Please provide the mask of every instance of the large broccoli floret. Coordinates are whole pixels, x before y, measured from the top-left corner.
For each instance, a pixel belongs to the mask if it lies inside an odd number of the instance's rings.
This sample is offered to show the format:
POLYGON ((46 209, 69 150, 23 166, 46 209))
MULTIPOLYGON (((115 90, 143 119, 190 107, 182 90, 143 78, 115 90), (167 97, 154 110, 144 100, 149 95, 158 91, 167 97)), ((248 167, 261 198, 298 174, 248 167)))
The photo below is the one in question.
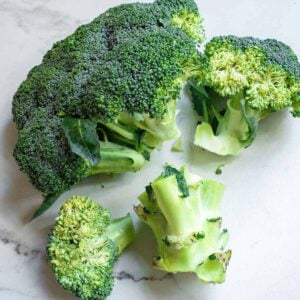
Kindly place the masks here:
POLYGON ((206 45, 205 52, 207 59, 205 67, 206 75, 191 81, 191 90, 196 109, 203 119, 201 123, 197 128, 195 138, 195 144, 212 152, 222 155, 237 155, 241 149, 250 145, 255 138, 258 122, 272 113, 290 108, 294 116, 299 116, 300 69, 299 61, 290 47, 273 39, 261 40, 250 37, 242 38, 231 36, 215 37, 206 45))
POLYGON ((139 170, 150 157, 152 150, 160 148, 163 141, 170 139, 177 135, 176 119, 176 101, 185 82, 189 77, 200 76, 201 57, 196 46, 203 38, 202 20, 193 0, 173 1, 160 0, 150 4, 128 4, 113 8, 101 15, 89 24, 79 27, 74 34, 55 44, 45 56, 41 65, 33 68, 14 96, 13 107, 13 116, 19 130, 19 138, 14 154, 21 168, 29 176, 32 183, 45 194, 46 199, 45 208, 54 201, 54 196, 64 191, 88 175, 99 172, 106 173, 113 173, 139 170), (120 163, 119 157, 126 159, 120 163))
POLYGON ((85 197, 79 196, 75 196, 63 203, 55 225, 50 234, 47 249, 48 258, 58 283, 65 289, 75 294, 82 299, 86 300, 99 299, 105 299, 112 291, 114 279, 113 276, 113 265, 120 255, 124 248, 128 246, 134 239, 134 228, 130 215, 112 221, 108 210, 103 208, 97 203, 85 197))
POLYGON ((158 255, 153 258, 153 265, 162 270, 169 272, 195 272, 202 282, 215 283, 220 283, 224 281, 227 266, 231 256, 231 250, 224 251, 228 240, 228 234, 227 230, 221 230, 221 220, 220 209, 221 199, 224 189, 223 185, 214 181, 202 179, 196 175, 189 173, 184 167, 180 171, 170 166, 166 166, 162 174, 146 187, 146 191, 138 197, 142 204, 135 207, 135 211, 142 221, 151 227, 157 241, 157 247, 158 255))

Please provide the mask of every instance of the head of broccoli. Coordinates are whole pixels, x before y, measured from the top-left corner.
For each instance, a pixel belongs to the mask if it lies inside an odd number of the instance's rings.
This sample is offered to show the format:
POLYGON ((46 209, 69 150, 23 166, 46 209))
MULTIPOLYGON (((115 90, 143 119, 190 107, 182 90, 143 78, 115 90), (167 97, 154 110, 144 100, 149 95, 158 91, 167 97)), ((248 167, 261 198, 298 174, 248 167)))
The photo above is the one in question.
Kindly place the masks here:
POLYGON ((212 152, 222 155, 237 155, 241 149, 249 146, 255 138, 258 122, 273 112, 290 109, 294 116, 299 116, 300 65, 297 57, 290 47, 279 41, 272 39, 262 40, 250 37, 223 36, 213 38, 205 47, 206 60, 204 66, 204 76, 191 80, 191 90, 196 110, 202 116, 202 122, 197 128, 195 138, 195 144, 212 152))
POLYGON ((203 40, 203 30, 202 21, 195 2, 191 0, 170 1, 159 0, 150 4, 126 4, 110 9, 91 22, 78 28, 75 33, 54 45, 44 57, 42 63, 31 70, 27 78, 20 86, 13 99, 13 116, 19 130, 19 137, 14 153, 21 170, 27 173, 31 181, 45 196, 45 202, 37 215, 41 213, 53 203, 55 196, 70 188, 88 175, 98 173, 117 173, 139 170, 149 158, 152 151, 161 147, 162 142, 177 136, 176 115, 176 101, 185 82, 189 78, 199 75, 202 58, 195 47, 203 40))
POLYGON ((169 272, 194 272, 202 282, 215 283, 222 283, 225 279, 226 269, 231 256, 231 250, 224 251, 228 240, 228 234, 227 230, 221 230, 221 223, 222 221, 220 211, 221 199, 224 189, 223 185, 214 181, 203 179, 189 172, 184 168, 179 170, 167 165, 161 175, 153 181, 146 187, 146 191, 138 197, 142 204, 135 207, 135 211, 141 220, 151 227, 157 242, 157 255, 153 259, 153 265, 162 270, 169 272))
POLYGON ((134 237, 134 230, 132 221, 129 215, 112 221, 109 211, 87 197, 75 196, 65 202, 61 208, 55 224, 49 236, 49 242, 47 248, 48 259, 52 269, 59 284, 65 289, 73 293, 82 299, 86 300, 99 299, 105 299, 112 291, 114 279, 113 276, 113 265, 118 258, 125 247, 133 241, 134 237))

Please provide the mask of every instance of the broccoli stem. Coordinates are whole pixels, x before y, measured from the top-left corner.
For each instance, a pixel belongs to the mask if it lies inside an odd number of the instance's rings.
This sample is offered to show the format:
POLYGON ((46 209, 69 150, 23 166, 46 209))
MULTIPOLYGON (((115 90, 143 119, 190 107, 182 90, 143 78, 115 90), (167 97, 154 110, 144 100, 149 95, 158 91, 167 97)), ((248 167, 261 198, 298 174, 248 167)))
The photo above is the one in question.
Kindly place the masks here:
POLYGON ((143 155, 132 149, 116 144, 108 142, 101 142, 100 147, 100 154, 101 158, 100 163, 92 167, 88 175, 92 175, 102 173, 119 173, 131 171, 138 171, 143 167, 145 163, 145 159, 143 155))
POLYGON ((130 141, 135 141, 137 137, 137 134, 135 128, 130 127, 127 125, 123 125, 119 123, 110 123, 106 124, 102 124, 104 125, 110 130, 117 133, 118 134, 126 139, 130 141))
MULTIPOLYGON (((187 200, 181 196, 181 194, 179 191, 175 175, 169 177, 156 180, 151 185, 155 194, 157 203, 166 219, 172 234, 179 236, 184 236, 188 235, 192 232, 197 229, 194 225, 198 225, 199 221, 198 222, 199 217, 195 212, 194 208, 187 204, 187 200)), ((196 213, 199 211, 196 209, 196 213)))
POLYGON ((142 153, 145 152, 151 153, 153 150, 159 146, 161 142, 157 138, 153 137, 149 140, 146 130, 142 129, 137 126, 138 124, 129 118, 124 116, 120 115, 117 122, 111 123, 107 123, 107 124, 99 122, 98 123, 103 125, 105 129, 103 129, 108 140, 114 143, 120 144, 130 148, 136 149, 137 151, 142 153))
POLYGON ((119 218, 112 220, 111 224, 107 227, 105 231, 105 235, 114 242, 118 249, 118 250, 119 256, 123 250, 134 240, 135 236, 134 226, 132 220, 129 213, 125 217, 119 218))

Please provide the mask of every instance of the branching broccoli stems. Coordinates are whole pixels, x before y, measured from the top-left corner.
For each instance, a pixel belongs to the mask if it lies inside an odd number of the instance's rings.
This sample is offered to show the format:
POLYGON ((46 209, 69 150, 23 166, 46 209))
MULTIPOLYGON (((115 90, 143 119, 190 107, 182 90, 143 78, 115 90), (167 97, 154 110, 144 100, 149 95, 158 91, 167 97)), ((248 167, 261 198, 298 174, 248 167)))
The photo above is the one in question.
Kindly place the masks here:
POLYGON ((143 167, 145 163, 145 159, 143 155, 134 150, 117 144, 112 143, 105 141, 107 142, 100 142, 100 158, 101 156, 100 162, 96 165, 92 166, 88 174, 88 175, 92 175, 102 173, 119 173, 133 171, 138 171, 143 167))
POLYGON ((216 96, 216 94, 207 92, 207 88, 193 85, 193 81, 189 81, 192 85, 191 89, 194 94, 194 102, 195 100, 195 94, 198 93, 198 97, 201 97, 197 89, 201 88, 205 93, 199 101, 201 102, 201 109, 202 119, 201 123, 197 126, 194 143, 212 152, 222 155, 237 155, 241 150, 241 149, 249 147, 255 139, 259 121, 270 115, 274 111, 270 110, 256 110, 250 107, 245 99, 246 95, 244 91, 230 97, 226 97, 216 96))

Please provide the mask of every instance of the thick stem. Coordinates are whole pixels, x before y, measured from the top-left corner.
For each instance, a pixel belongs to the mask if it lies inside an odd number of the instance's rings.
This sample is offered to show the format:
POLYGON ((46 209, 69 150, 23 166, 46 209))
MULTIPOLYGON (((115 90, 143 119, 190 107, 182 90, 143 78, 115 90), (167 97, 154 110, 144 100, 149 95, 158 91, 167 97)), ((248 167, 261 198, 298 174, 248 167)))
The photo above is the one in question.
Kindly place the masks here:
POLYGON ((144 165, 146 161, 143 155, 132 149, 116 144, 108 142, 102 142, 100 146, 100 151, 101 159, 99 165, 93 166, 91 170, 89 175, 101 173, 119 173, 131 171, 137 171, 141 169, 144 165))
POLYGON ((106 236, 110 238, 115 244, 118 248, 119 254, 131 243, 132 243, 135 237, 135 232, 133 223, 131 218, 129 214, 127 216, 113 220, 109 226, 107 227, 105 232, 106 236))
POLYGON ((153 152, 153 149, 159 147, 160 143, 155 137, 149 140, 149 138, 144 138, 147 133, 145 130, 138 127, 138 122, 134 121, 133 117, 125 116, 121 114, 118 118, 117 122, 111 123, 103 123, 99 122, 105 127, 105 134, 109 141, 135 149, 142 153, 141 149, 149 153, 153 152))
POLYGON ((127 114, 121 114, 118 119, 122 124, 135 127, 146 131, 145 136, 149 137, 142 140, 147 146, 154 147, 158 144, 163 141, 169 140, 175 137, 178 133, 176 122, 176 103, 178 103, 174 100, 168 102, 167 107, 167 111, 165 115, 161 119, 155 118, 151 118, 146 114, 140 115, 141 119, 139 120, 127 114))
POLYGON ((247 138, 248 130, 248 126, 244 118, 240 101, 242 99, 238 98, 234 98, 236 99, 229 99, 227 105, 227 109, 222 121, 219 125, 218 129, 217 130, 217 136, 220 135, 224 135, 234 137, 241 141, 245 140, 247 138))
POLYGON ((167 221, 169 229, 168 234, 172 235, 181 236, 185 236, 190 234, 196 229, 199 222, 197 213, 189 203, 189 197, 185 198, 182 197, 179 191, 177 181, 175 176, 170 176, 168 177, 159 179, 154 181, 151 185, 155 194, 157 203, 167 221))

